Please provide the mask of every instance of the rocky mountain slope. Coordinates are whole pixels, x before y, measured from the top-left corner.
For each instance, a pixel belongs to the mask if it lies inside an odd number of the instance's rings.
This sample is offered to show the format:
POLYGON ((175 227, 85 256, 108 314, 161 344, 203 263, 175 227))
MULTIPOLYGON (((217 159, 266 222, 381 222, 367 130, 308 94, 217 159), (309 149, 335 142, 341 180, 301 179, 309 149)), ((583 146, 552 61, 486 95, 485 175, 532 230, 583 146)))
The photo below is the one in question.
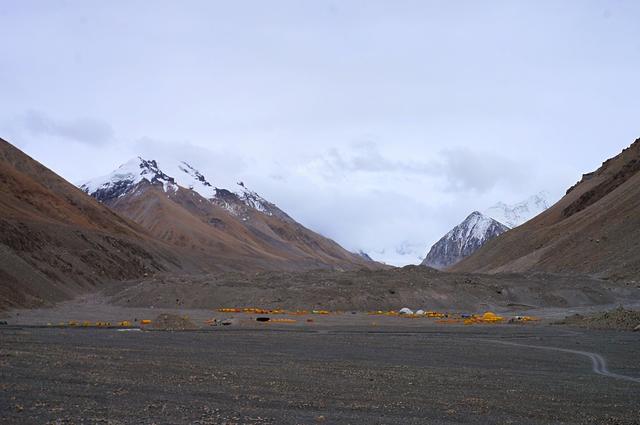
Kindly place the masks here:
POLYGON ((640 138, 619 155, 604 162, 597 171, 584 175, 581 181, 571 188, 561 200, 543 213, 521 226, 489 242, 473 255, 452 268, 453 271, 475 271, 492 273, 510 271, 545 271, 559 273, 575 273, 590 274, 611 279, 640 280, 640 138))
POLYGON ((121 217, 83 193, 75 187, 4 140, 0 139, 0 309, 11 307, 29 307, 70 298, 80 293, 90 291, 111 281, 135 278, 160 272, 197 270, 196 266, 178 255, 166 245, 156 240, 134 223, 121 217))
POLYGON ((305 270, 319 268, 347 269, 362 268, 374 268, 380 266, 344 249, 336 243, 302 226, 275 205, 248 188, 242 181, 231 190, 217 187, 192 165, 179 161, 161 166, 154 160, 135 158, 108 175, 87 182, 80 186, 82 190, 126 217, 138 223, 159 239, 176 246, 189 249, 210 260, 211 266, 219 270, 305 270))
POLYGON ((443 269, 457 263, 477 250, 488 241, 509 230, 508 227, 490 217, 476 211, 471 214, 460 224, 455 227, 436 243, 432 247, 420 265, 432 267, 438 269, 443 269))

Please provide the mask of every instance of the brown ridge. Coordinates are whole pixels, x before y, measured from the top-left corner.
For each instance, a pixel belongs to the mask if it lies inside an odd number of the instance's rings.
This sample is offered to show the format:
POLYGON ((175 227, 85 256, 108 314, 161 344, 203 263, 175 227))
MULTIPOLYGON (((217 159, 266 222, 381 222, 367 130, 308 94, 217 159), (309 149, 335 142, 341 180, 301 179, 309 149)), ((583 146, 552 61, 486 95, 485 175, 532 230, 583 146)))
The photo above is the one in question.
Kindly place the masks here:
POLYGON ((581 181, 569 190, 559 202, 529 222, 504 234, 488 243, 476 253, 450 269, 452 271, 469 271, 495 273, 502 272, 542 271, 560 273, 585 273, 608 278, 629 280, 640 278, 640 138, 620 154, 608 160, 595 172, 585 175, 581 181))

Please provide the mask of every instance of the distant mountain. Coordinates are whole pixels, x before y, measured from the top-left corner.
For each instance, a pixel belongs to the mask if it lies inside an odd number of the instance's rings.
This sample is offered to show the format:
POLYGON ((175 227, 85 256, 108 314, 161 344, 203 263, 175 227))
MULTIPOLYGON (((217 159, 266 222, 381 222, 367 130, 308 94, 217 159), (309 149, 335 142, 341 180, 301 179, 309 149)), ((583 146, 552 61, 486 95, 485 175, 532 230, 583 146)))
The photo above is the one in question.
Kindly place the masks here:
POLYGON ((510 228, 514 228, 526 222, 539 214, 549 208, 549 194, 543 191, 521 202, 510 205, 500 202, 484 211, 484 215, 491 217, 510 228))
POLYGON ((453 267, 453 271, 494 273, 499 272, 519 272, 538 271, 568 274, 590 274, 611 279, 638 282, 640 278, 640 138, 616 157, 606 160, 598 170, 584 175, 581 181, 567 191, 563 198, 547 210, 528 222, 491 241, 473 255, 453 267))
POLYGON ((376 268, 380 266, 344 249, 335 242, 302 226, 275 205, 251 190, 242 182, 230 189, 218 187, 193 166, 185 161, 177 161, 160 164, 156 161, 138 157, 126 163, 108 175, 91 180, 79 186, 82 190, 126 217, 138 223, 159 239, 179 247, 185 247, 209 262, 210 267, 219 270, 286 270, 376 268))
POLYGON ((373 262, 374 260, 365 252, 361 250, 359 250, 357 254, 358 255, 367 261, 373 262))
POLYGON ((425 255, 424 248, 424 244, 410 240, 405 240, 394 245, 376 249, 374 248, 369 251, 373 257, 378 259, 384 263, 393 265, 399 267, 403 267, 409 265, 415 265, 423 260, 425 255))
POLYGON ((486 243, 510 229, 519 226, 547 209, 549 196, 547 192, 540 192, 519 203, 510 205, 500 202, 489 208, 484 213, 474 212, 462 223, 453 229, 433 246, 421 264, 439 269, 443 269, 451 266, 472 254, 486 243))
POLYGON ((494 219, 476 211, 471 214, 461 223, 455 227, 436 243, 432 247, 423 261, 421 265, 432 267, 438 269, 444 269, 460 261, 474 252, 488 241, 509 230, 509 228, 494 219))

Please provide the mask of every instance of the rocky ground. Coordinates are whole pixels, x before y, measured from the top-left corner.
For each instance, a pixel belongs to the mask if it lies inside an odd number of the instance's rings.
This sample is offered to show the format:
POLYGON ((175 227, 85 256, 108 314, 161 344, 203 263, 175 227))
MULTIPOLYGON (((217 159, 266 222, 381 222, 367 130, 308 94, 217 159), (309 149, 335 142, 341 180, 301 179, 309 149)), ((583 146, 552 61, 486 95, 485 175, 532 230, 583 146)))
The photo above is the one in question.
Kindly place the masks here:
MULTIPOLYGON (((550 275, 501 275, 444 274, 424 268, 410 267, 388 271, 276 273, 204 275, 198 277, 162 276, 112 285, 106 290, 42 309, 4 311, 0 325, 0 423, 215 424, 460 424, 640 424, 640 388, 640 333, 551 325, 554 320, 578 313, 584 318, 622 303, 637 310, 638 286, 629 283, 550 275), (481 313, 491 309, 506 318, 502 324, 475 324, 467 326, 433 318, 413 318, 367 314, 368 310, 397 310, 403 307, 458 313, 481 313), (247 307, 332 310, 331 314, 282 315, 217 311, 221 307, 247 307), (509 324, 508 319, 523 313, 542 320, 509 324), (96 328, 97 322, 111 326, 128 321, 134 329, 96 328), (257 322, 264 315, 280 321, 257 322)), ((608 321, 623 314, 615 312, 606 315, 608 321)))
POLYGON ((621 306, 612 310, 588 315, 578 314, 571 315, 560 321, 555 324, 563 324, 588 328, 593 329, 608 329, 629 330, 640 331, 640 311, 627 309, 621 306))
POLYGON ((640 339, 633 332, 585 331, 549 325, 421 326, 415 321, 391 318, 396 324, 383 327, 328 325, 308 328, 268 327, 257 329, 229 326, 194 332, 122 332, 110 329, 68 329, 0 326, 0 423, 219 424, 488 424, 638 424, 640 416, 640 381, 628 380, 640 378, 640 339), (556 348, 601 354, 616 377, 597 374, 588 355, 560 351, 556 348))

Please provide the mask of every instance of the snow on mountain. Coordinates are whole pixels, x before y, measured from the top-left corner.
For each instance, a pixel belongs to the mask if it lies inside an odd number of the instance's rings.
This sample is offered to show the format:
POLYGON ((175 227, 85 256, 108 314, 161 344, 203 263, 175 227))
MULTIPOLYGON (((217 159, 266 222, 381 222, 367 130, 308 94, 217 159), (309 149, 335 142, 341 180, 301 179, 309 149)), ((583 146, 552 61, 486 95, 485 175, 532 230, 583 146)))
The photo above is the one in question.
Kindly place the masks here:
POLYGON ((80 185, 80 189, 89 194, 101 200, 118 198, 127 193, 132 188, 141 182, 145 180, 150 183, 160 183, 165 191, 176 190, 176 180, 160 170, 156 161, 143 159, 139 157, 127 162, 111 173, 105 176, 95 178, 80 185))
POLYGON ((502 202, 498 203, 484 211, 485 215, 490 217, 511 228, 516 227, 528 221, 542 212, 549 208, 549 194, 543 191, 519 203, 509 205, 502 202))
POLYGON ((549 194, 543 191, 521 202, 510 205, 500 202, 488 209, 484 213, 474 212, 464 221, 449 232, 433 246, 421 264, 436 268, 447 268, 473 253, 487 242, 510 229, 518 226, 538 215, 549 207, 549 194))
POLYGON ((90 180, 80 185, 80 189, 102 201, 114 199, 123 196, 132 190, 143 181, 153 184, 161 183, 165 192, 176 191, 178 186, 195 191, 204 198, 210 200, 235 215, 246 216, 246 208, 254 209, 268 215, 280 214, 286 216, 275 206, 250 189, 242 182, 237 183, 237 187, 231 190, 214 186, 200 171, 185 161, 177 161, 173 163, 163 163, 161 167, 155 160, 146 160, 138 156, 122 165, 110 174, 90 180))
POLYGON ((182 161, 177 164, 177 181, 179 185, 193 190, 207 199, 209 199, 215 196, 215 189, 211 183, 196 169, 186 162, 182 161))
POLYGON ((270 207, 269 209, 270 203, 263 198, 255 192, 248 189, 243 182, 238 182, 237 184, 240 189, 236 188, 236 193, 244 202, 248 206, 269 215, 273 215, 270 207))
POLYGON ((137 158, 129 161, 121 166, 110 174, 92 179, 84 183, 80 186, 83 191, 90 193, 118 186, 127 185, 135 185, 147 177, 150 181, 157 173, 149 166, 142 168, 142 158, 137 158))
POLYGON ((427 255, 421 264, 427 266, 439 269, 444 269, 460 261, 474 252, 488 241, 509 230, 509 228, 496 220, 476 211, 471 214, 461 223, 455 227, 436 243, 432 247, 427 255))

